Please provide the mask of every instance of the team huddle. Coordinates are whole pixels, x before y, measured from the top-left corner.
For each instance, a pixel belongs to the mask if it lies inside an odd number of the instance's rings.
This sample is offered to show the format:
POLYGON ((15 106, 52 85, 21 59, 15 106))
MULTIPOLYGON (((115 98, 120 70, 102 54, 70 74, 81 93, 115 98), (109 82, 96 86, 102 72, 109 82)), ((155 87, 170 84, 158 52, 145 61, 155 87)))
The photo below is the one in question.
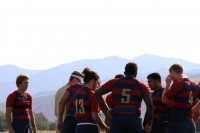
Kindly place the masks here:
MULTIPOLYGON (((196 129, 195 122, 199 119, 200 101, 199 103, 200 95, 200 89, 199 85, 192 82, 185 76, 183 66, 179 64, 173 64, 169 69, 169 74, 165 80, 166 82, 165 88, 162 87, 160 74, 155 72, 148 75, 147 76, 148 85, 136 78, 138 68, 136 63, 130 62, 125 65, 124 74, 119 74, 105 83, 101 85, 100 78, 97 72, 92 71, 88 68, 85 68, 82 73, 75 71, 71 73, 68 83, 57 91, 55 98, 55 114, 57 118, 57 126, 56 133, 98 133, 102 132, 111 133, 195 133, 196 129), (146 106, 146 110, 144 119, 141 118, 141 106, 143 100, 146 106), (105 114, 105 120, 100 117, 100 113, 105 114)), ((29 82, 29 77, 26 75, 19 75, 16 80, 17 90, 12 93, 7 97, 6 106, 6 121, 9 133, 37 133, 37 130, 32 109, 32 98, 30 94, 26 92, 29 82)))

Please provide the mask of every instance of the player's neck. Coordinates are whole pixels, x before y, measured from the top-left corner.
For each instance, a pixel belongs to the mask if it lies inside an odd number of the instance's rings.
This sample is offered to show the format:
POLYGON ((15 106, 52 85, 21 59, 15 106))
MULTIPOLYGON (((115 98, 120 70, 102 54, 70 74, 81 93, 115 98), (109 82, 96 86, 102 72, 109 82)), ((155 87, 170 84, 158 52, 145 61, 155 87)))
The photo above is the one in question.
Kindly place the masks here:
POLYGON ((155 88, 155 92, 156 92, 162 89, 162 87, 163 86, 159 85, 155 88))
POLYGON ((24 95, 25 91, 19 88, 18 89, 17 91, 22 95, 24 95))
POLYGON ((92 89, 92 85, 90 83, 86 83, 85 86, 91 89, 92 89))

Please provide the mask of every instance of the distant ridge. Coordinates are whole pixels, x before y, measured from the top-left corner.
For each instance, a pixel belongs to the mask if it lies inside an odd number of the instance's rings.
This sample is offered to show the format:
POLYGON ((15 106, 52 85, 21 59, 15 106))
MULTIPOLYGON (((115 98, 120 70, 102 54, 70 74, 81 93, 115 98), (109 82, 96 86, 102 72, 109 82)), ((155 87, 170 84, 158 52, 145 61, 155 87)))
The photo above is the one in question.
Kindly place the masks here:
POLYGON ((76 70, 81 72, 85 67, 89 67, 100 75, 102 82, 104 82, 114 77, 114 75, 121 73, 123 74, 124 70, 124 66, 129 62, 136 62, 138 65, 138 74, 137 78, 142 81, 146 82, 146 76, 150 73, 155 72, 159 72, 163 80, 168 74, 168 70, 171 65, 175 63, 180 63, 184 66, 185 70, 185 74, 191 77, 196 77, 194 81, 199 81, 200 75, 200 64, 193 63, 182 59, 176 58, 161 57, 156 55, 145 54, 131 59, 126 59, 115 56, 110 56, 105 58, 97 59, 90 59, 80 60, 64 64, 45 70, 29 70, 20 68, 12 65, 8 65, 0 66, 0 86, 1 90, 0 97, 0 108, 4 107, 7 95, 16 89, 15 80, 17 75, 22 73, 30 75, 30 84, 28 90, 33 96, 33 101, 36 106, 36 110, 44 111, 55 110, 52 108, 54 103, 52 98, 57 89, 64 85, 67 82, 71 72, 76 70), (47 109, 43 109, 38 102, 42 103, 45 102, 51 103, 47 109), (43 99, 43 102, 39 102, 42 101, 37 99, 43 99), (49 99, 49 102, 44 100, 49 99))
POLYGON ((33 94, 35 94, 44 91, 51 91, 55 90, 60 87, 67 82, 70 74, 73 70, 82 71, 85 67, 89 67, 100 75, 101 79, 103 82, 111 78, 115 75, 119 73, 123 73, 125 64, 129 62, 136 62, 138 65, 138 79, 145 81, 148 74, 152 72, 159 72, 164 79, 168 73, 168 68, 173 64, 178 62, 184 65, 186 75, 191 76, 189 77, 200 74, 200 64, 197 64, 183 60, 184 59, 174 58, 162 57, 155 55, 145 54, 131 59, 126 59, 115 56, 110 56, 105 58, 97 59, 90 59, 80 60, 69 63, 64 64, 45 70, 29 70, 20 68, 12 65, 8 65, 0 66, 0 84, 1 88, 0 99, 0 103, 5 101, 5 99, 8 94, 16 89, 15 82, 16 76, 21 73, 30 75, 30 79, 31 79, 28 91, 33 94))

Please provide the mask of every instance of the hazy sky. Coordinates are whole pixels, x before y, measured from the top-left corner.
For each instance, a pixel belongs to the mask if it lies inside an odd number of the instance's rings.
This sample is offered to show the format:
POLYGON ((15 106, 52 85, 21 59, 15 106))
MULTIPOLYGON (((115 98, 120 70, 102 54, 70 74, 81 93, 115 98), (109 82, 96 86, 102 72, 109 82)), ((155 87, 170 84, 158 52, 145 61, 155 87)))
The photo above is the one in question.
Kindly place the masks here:
POLYGON ((129 59, 147 53, 167 57, 172 57, 181 58, 196 63, 200 63, 200 50, 197 48, 200 43, 200 0, 0 0, 0 66, 7 64, 12 64, 23 68, 32 69, 45 69, 73 61, 84 59, 103 58, 109 56, 117 56, 129 59))

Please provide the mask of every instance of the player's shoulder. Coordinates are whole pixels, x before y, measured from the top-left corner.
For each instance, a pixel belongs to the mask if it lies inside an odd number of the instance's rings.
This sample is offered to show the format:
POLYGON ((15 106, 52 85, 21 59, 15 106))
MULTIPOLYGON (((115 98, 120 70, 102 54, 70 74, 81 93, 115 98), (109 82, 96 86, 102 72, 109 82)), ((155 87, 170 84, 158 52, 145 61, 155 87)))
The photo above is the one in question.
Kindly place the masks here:
POLYGON ((105 83, 112 83, 120 80, 120 78, 113 78, 109 80, 105 83))
POLYGON ((177 84, 182 84, 186 81, 191 83, 191 81, 187 78, 182 78, 182 79, 175 81, 172 83, 176 85, 177 84))
POLYGON ((144 87, 148 87, 146 83, 142 81, 136 79, 141 86, 144 87))
POLYGON ((32 99, 32 95, 30 94, 31 93, 25 92, 24 96, 26 96, 30 98, 31 99, 32 99))
POLYGON ((17 96, 18 92, 16 91, 15 91, 11 93, 7 96, 9 97, 13 97, 17 96))
POLYGON ((19 93, 16 91, 15 91, 11 93, 7 96, 7 100, 5 101, 11 101, 15 100, 17 96, 19 93))
POLYGON ((28 96, 32 96, 29 92, 26 92, 24 93, 28 96))

